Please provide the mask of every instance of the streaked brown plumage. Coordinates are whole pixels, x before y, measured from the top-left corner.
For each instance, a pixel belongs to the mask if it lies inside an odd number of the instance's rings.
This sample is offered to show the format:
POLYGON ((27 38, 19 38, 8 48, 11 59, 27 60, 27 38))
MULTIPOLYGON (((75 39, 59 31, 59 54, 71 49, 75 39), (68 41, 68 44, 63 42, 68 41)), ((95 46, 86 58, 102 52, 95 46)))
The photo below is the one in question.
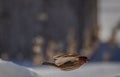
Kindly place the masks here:
POLYGON ((67 55, 61 55, 54 58, 54 62, 52 63, 48 62, 44 62, 43 65, 48 65, 53 66, 65 71, 69 71, 77 69, 83 65, 84 64, 88 62, 88 58, 85 56, 75 55, 69 54, 67 55))

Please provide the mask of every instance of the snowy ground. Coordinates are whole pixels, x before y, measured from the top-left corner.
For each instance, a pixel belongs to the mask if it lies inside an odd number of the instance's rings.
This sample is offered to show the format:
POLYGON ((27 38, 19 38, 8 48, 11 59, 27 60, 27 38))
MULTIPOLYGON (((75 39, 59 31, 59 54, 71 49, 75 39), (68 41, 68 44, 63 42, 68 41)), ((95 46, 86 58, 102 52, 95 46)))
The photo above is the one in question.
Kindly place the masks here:
POLYGON ((67 72, 63 71, 60 70, 52 67, 48 67, 47 65, 47 67, 43 66, 35 68, 29 68, 17 65, 11 62, 7 62, 7 61, 0 60, 0 77, 120 77, 120 63, 89 63, 85 65, 79 69, 72 71, 67 72))
POLYGON ((38 74, 32 71, 31 71, 25 67, 17 65, 13 63, 8 61, 4 61, 0 59, 0 77, 40 77, 38 74))
POLYGON ((120 63, 89 63, 91 64, 87 64, 82 67, 79 69, 72 71, 67 72, 61 71, 59 69, 48 67, 50 68, 34 68, 35 70, 34 71, 41 75, 43 77, 120 77, 120 63))

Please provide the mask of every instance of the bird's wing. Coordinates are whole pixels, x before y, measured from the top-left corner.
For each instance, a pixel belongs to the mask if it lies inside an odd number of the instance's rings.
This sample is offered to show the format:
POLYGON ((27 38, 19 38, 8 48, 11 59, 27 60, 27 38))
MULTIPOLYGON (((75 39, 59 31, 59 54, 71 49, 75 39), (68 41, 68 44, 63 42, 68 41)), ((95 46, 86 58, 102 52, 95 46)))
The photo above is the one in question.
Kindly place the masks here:
POLYGON ((74 62, 74 61, 78 61, 80 59, 76 57, 61 57, 54 61, 54 63, 58 66, 59 66, 69 61, 74 62))
POLYGON ((74 62, 69 61, 60 66, 60 69, 64 71, 69 71, 79 68, 77 67, 76 66, 74 63, 74 62))
POLYGON ((46 65, 50 66, 59 67, 53 63, 45 62, 43 62, 42 65, 46 65))
POLYGON ((63 54, 62 55, 58 55, 53 57, 53 59, 58 59, 59 57, 63 57, 67 55, 63 54))

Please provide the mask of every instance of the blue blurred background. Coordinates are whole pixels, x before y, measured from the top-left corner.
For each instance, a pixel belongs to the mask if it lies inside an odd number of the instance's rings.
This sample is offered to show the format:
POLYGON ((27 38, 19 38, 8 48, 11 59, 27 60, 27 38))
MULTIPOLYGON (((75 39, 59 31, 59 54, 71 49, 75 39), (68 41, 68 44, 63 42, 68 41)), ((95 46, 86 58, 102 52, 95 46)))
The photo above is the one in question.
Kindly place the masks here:
POLYGON ((84 55, 90 58, 90 62, 119 62, 120 60, 120 6, 120 0, 0 0, 0 57, 5 60, 9 60, 21 65, 28 66, 39 66, 44 61, 52 61, 52 57, 56 55, 65 54, 77 54, 84 55))

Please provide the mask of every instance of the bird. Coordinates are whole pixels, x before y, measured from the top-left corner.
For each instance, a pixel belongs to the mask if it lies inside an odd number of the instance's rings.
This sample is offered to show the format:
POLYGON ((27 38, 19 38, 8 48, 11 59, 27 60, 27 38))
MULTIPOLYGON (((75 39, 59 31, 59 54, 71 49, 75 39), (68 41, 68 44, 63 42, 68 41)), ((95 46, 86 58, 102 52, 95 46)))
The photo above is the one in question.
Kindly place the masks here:
POLYGON ((53 62, 44 62, 41 64, 46 65, 53 66, 62 70, 63 71, 71 71, 77 69, 89 61, 89 60, 86 56, 82 56, 75 54, 63 54, 65 55, 61 55, 53 57, 53 62))

